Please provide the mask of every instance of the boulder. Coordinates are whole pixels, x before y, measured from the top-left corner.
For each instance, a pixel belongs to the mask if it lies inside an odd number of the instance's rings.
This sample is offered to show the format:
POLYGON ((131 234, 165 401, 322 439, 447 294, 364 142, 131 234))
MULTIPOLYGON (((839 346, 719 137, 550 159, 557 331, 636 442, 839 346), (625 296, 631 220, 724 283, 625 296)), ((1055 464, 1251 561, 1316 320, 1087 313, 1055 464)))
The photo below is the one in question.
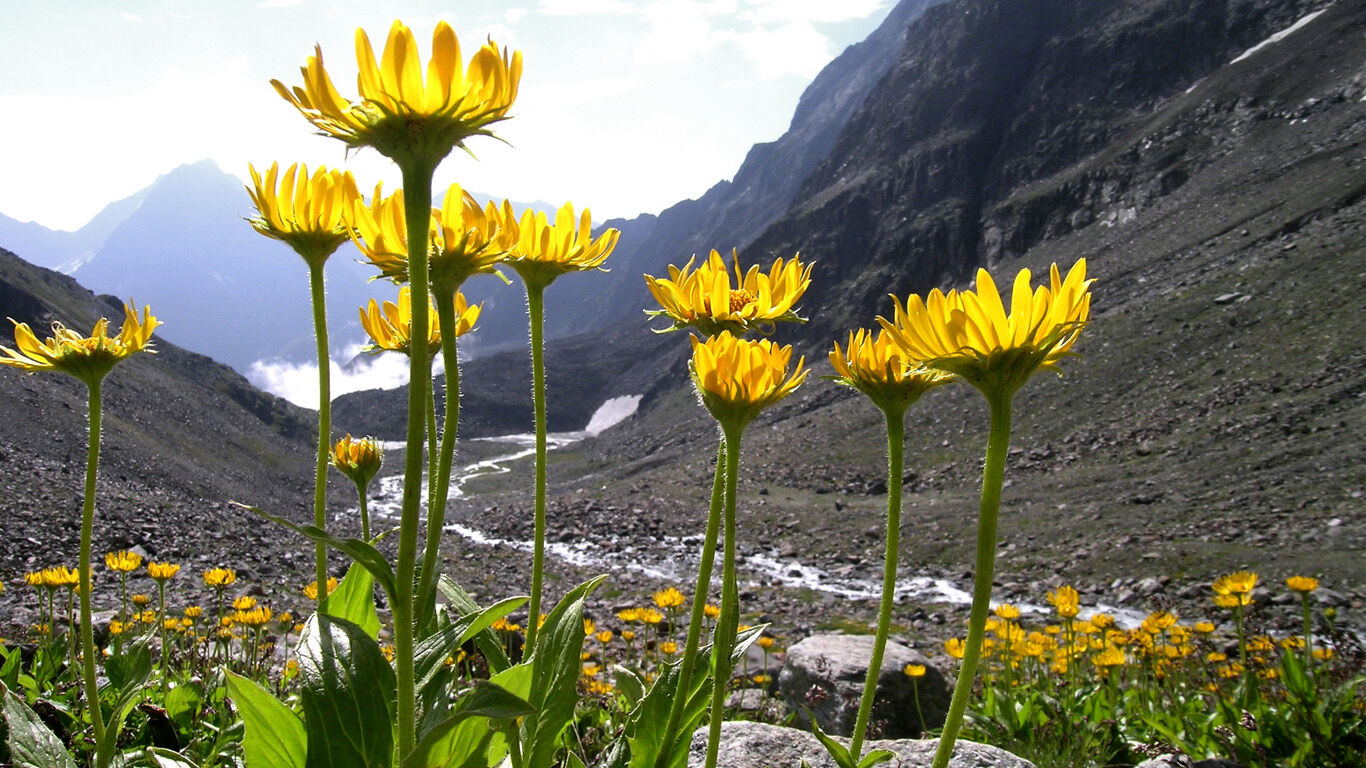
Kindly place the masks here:
MULTIPOLYGON (((838 768, 816 737, 806 731, 749 721, 729 721, 722 724, 717 768, 799 768, 803 760, 812 768, 838 768)), ((1034 768, 1034 764, 998 748, 959 739, 949 764, 950 768, 1034 768)), ((896 755, 896 759, 883 765, 898 765, 902 768, 930 768, 938 743, 936 739, 908 740, 877 740, 866 742, 864 754, 874 749, 888 749, 896 755)), ((705 764, 708 731, 705 727, 695 731, 691 745, 688 768, 699 768, 705 764)), ((837 738, 843 745, 848 746, 848 740, 837 738)))
MULTIPOLYGON (((799 725, 809 725, 808 710, 826 734, 848 736, 852 733, 874 644, 873 636, 841 635, 813 635, 789 647, 779 678, 779 694, 785 705, 796 714, 799 725)), ((884 655, 868 733, 888 738, 913 738, 943 723, 950 703, 951 689, 943 675, 920 654, 900 644, 889 641, 884 655), (909 663, 926 666, 926 674, 919 678, 908 677, 903 670, 909 663), (917 697, 923 721, 917 714, 917 697)))

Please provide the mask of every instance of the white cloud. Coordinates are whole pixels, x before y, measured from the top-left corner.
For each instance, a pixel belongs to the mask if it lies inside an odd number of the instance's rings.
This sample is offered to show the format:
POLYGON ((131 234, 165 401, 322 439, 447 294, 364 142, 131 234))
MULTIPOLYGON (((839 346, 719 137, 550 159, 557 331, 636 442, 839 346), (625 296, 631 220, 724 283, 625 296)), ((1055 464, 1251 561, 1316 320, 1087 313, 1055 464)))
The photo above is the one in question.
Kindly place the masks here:
POLYGON ((788 75, 814 77, 831 59, 829 40, 817 30, 810 22, 794 21, 775 28, 756 29, 748 32, 727 32, 724 37, 737 43, 746 54, 752 59, 761 78, 770 79, 788 75))
POLYGON ((747 9, 740 14, 742 19, 758 24, 768 24, 794 22, 835 22, 866 18, 885 9, 888 0, 844 0, 840 3, 827 0, 747 0, 747 9))
POLYGON ((512 8, 506 10, 504 16, 505 23, 509 25, 514 25, 527 15, 528 11, 523 8, 512 8))
POLYGON ((295 7, 303 4, 306 0, 260 0, 256 6, 260 8, 282 8, 295 7))
MULTIPOLYGON (((373 357, 362 356, 344 370, 335 359, 330 364, 330 389, 333 399, 348 393, 374 389, 392 389, 408 383, 409 362, 406 356, 387 352, 373 357)), ((278 360, 259 360, 253 363, 247 377, 252 384, 304 408, 316 409, 318 400, 318 380, 316 363, 297 364, 278 360)), ((360 345, 353 345, 337 356, 344 360, 350 360, 360 353, 360 345)), ((439 357, 435 360, 433 375, 441 372, 444 368, 439 357)))
POLYGON ((620 15, 632 15, 638 13, 641 9, 640 5, 624 0, 541 0, 537 10, 548 15, 564 15, 568 16, 601 14, 620 15))

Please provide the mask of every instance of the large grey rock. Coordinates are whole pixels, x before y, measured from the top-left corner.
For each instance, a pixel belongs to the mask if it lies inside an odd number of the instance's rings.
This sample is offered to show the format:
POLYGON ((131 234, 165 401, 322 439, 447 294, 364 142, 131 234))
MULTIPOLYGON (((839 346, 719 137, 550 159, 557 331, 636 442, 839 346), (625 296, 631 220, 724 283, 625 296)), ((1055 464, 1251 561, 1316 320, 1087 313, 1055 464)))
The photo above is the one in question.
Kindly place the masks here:
MULTIPOLYGON (((825 733, 847 736, 852 733, 874 643, 873 636, 839 635, 813 635, 789 647, 779 678, 779 695, 787 707, 796 712, 799 725, 809 725, 808 708, 825 733)), ((919 737, 924 731, 942 725, 951 699, 951 689, 943 675, 920 654, 900 644, 889 641, 884 656, 870 721, 870 732, 889 738, 919 737), (923 664, 927 670, 923 677, 912 679, 902 672, 907 664, 923 664), (920 713, 925 717, 923 724, 917 714, 917 686, 920 713)))
MULTIPOLYGON (((730 721, 722 724, 717 768, 798 768, 804 759, 811 768, 837 768, 836 764, 812 734, 805 731, 749 721, 730 721)), ((997 748, 960 739, 955 745, 949 768, 1034 768, 1034 764, 997 748)), ((877 740, 866 742, 865 753, 873 749, 888 749, 897 756, 892 762, 883 764, 905 768, 927 768, 931 766, 938 743, 936 739, 921 740, 877 740)), ((705 727, 695 732, 691 745, 688 768, 699 768, 704 765, 707 745, 707 731, 705 727)), ((847 746, 848 739, 836 739, 847 746)))

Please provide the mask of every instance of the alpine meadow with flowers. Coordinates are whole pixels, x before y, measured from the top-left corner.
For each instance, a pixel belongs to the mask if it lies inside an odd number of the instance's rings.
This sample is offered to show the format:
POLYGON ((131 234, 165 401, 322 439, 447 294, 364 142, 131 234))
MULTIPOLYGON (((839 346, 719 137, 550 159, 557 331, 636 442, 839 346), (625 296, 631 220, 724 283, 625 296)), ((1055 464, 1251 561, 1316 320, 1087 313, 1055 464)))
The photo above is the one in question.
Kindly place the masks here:
MULTIPOLYGON (((1241 766, 1360 766, 1366 759, 1366 655, 1359 632, 1339 614, 1361 607, 1329 594, 1333 573, 1301 561, 1259 569, 1222 566, 1216 577, 1146 585, 1117 581, 1079 590, 1065 561, 1002 584, 999 566, 1029 534, 1012 483, 1037 471, 1050 425, 1101 405, 1066 397, 1093 350, 1103 357, 1124 325, 1108 319, 1106 282, 1135 283, 1122 269, 1096 273, 1087 257, 1048 253, 1046 270, 978 268, 970 285, 914 293, 889 280, 881 305, 807 360, 813 318, 825 312, 844 320, 849 306, 823 307, 822 265, 794 247, 757 260, 724 243, 642 282, 654 305, 638 323, 676 362, 677 380, 626 440, 683 440, 691 463, 603 470, 603 439, 561 452, 548 424, 555 363, 545 332, 560 277, 610 270, 623 232, 594 224, 590 208, 567 201, 553 215, 475 199, 458 185, 433 189, 438 165, 467 162, 515 113, 524 57, 489 40, 467 57, 451 25, 437 22, 428 45, 395 20, 378 56, 365 29, 355 30, 357 93, 339 90, 319 48, 305 61, 299 85, 270 84, 319 134, 394 162, 403 187, 388 191, 340 168, 250 166, 252 215, 243 225, 286 244, 304 260, 319 373, 306 513, 247 495, 230 509, 298 552, 295 591, 283 596, 255 582, 228 553, 196 552, 204 568, 130 547, 97 551, 95 532, 109 487, 101 483, 103 429, 131 417, 105 408, 104 388, 157 350, 153 309, 127 301, 118 331, 102 316, 87 333, 57 321, 48 336, 17 319, 0 359, 6 375, 74 378, 86 402, 82 504, 68 511, 78 547, 0 586, 35 619, 0 641, 0 764, 44 768, 350 768, 672 768, 734 766, 740 721, 794 728, 804 704, 782 701, 785 646, 807 632, 770 597, 784 584, 833 626, 873 637, 847 733, 829 733, 808 717, 811 748, 796 765, 961 767, 989 755, 993 765, 1133 766, 1149 758, 1228 759, 1241 766), (495 274, 526 298, 531 408, 526 452, 473 500, 457 457, 490 449, 461 436, 461 398, 478 397, 458 341, 477 330, 483 307, 462 292, 475 274, 495 274), (344 432, 333 424, 326 285, 328 261, 354 247, 394 295, 356 310, 374 353, 406 357, 402 441, 344 432), (661 583, 655 589, 583 553, 635 535, 628 524, 565 536, 563 488, 610 495, 615 482, 624 498, 669 494, 694 510, 671 521, 676 558, 654 564, 643 547, 630 565, 661 583), (837 500, 821 534, 864 556, 842 575, 806 573, 795 551, 764 576, 764 558, 799 521, 766 510, 829 509, 831 492, 803 472, 802 446, 819 442, 865 485, 855 509, 837 500), (920 731, 890 742, 876 710, 893 641, 926 651, 889 681, 910 686, 920 731), (463 563, 470 503, 520 517, 496 555, 516 567, 463 563), (911 619, 906 577, 921 578, 934 556, 964 573, 957 607, 911 619), (905 562, 940 524, 935 499, 960 519, 935 555, 905 562), (954 681, 945 712, 925 718, 932 667, 954 681), (693 414, 658 436, 649 420, 676 406, 693 414), (812 414, 835 401, 857 429, 812 414), (835 594, 865 602, 861 619, 833 604, 835 594), (1138 611, 1123 589, 1153 598, 1138 611), (906 446, 940 446, 907 457, 906 446)), ((1121 570, 1147 557, 1124 549, 1121 570)))

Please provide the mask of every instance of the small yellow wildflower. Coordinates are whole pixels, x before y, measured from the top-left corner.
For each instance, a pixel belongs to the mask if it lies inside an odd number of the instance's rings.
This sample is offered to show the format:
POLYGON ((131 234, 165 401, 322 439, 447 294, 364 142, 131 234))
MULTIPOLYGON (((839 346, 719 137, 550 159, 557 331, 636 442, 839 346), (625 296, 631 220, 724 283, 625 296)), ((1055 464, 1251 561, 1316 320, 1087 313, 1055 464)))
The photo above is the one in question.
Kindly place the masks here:
POLYGON ((715 620, 720 617, 720 607, 714 604, 706 603, 703 607, 704 614, 707 618, 715 620))
POLYGON ((744 427, 763 410, 781 400, 801 385, 808 373, 803 370, 804 358, 799 359, 795 369, 788 375, 792 346, 780 347, 767 340, 754 341, 736 338, 727 331, 703 341, 691 336, 693 352, 690 368, 696 389, 705 407, 725 428, 744 427))
POLYGON ((247 611, 252 609, 257 605, 257 601, 254 597, 247 595, 236 597, 232 602, 232 607, 237 611, 247 611))
POLYGON ((27 323, 14 322, 15 349, 0 346, 0 364, 18 368, 27 372, 54 371, 66 373, 91 385, 102 379, 118 362, 140 351, 149 351, 150 336, 161 323, 144 305, 141 320, 132 302, 124 304, 125 321, 118 335, 112 338, 108 336, 109 319, 101 317, 96 323, 89 337, 83 337, 57 322, 52 325, 53 336, 40 343, 27 323))
POLYGON ((1007 621, 1012 621, 1019 618, 1021 612, 1014 605, 1007 603, 1003 603, 994 608, 994 613, 1000 618, 1007 621))
POLYGON ((1248 571, 1240 571, 1219 577, 1213 584, 1213 590, 1216 595, 1237 595, 1250 594, 1255 587, 1259 577, 1255 573, 1248 571))
POLYGON ((154 580, 163 582, 167 581, 176 576, 182 567, 178 564, 167 562, 152 562, 148 564, 148 575, 154 580))
POLYGON ((123 550, 107 553, 103 558, 108 569, 118 572, 128 573, 138 569, 142 565, 143 557, 139 553, 123 550))
POLYGON ((655 592, 652 597, 653 601, 657 607, 664 609, 677 608, 682 606, 686 603, 686 599, 680 591, 672 587, 655 592))
MULTIPOLYGON (((315 580, 301 588, 305 597, 310 600, 316 600, 318 596, 317 581, 315 580)), ((339 583, 335 577, 328 577, 326 584, 327 594, 331 594, 337 587, 339 583)))
POLYGON ((1293 591, 1303 594, 1307 594, 1316 590, 1319 585, 1318 579, 1313 577, 1299 576, 1292 576, 1286 579, 1286 586, 1293 591))
POLYGON ((131 598, 131 602, 137 607, 142 608, 151 604, 152 600, 149 594, 142 593, 136 593, 131 598))
POLYGON ((950 638, 944 642, 945 649, 949 656, 958 659, 962 659, 964 655, 964 651, 965 647, 963 639, 959 638, 950 638))
POLYGON ((732 250, 731 259, 734 266, 734 284, 720 252, 712 250, 709 256, 696 270, 692 269, 696 255, 681 269, 670 265, 668 278, 645 277, 647 287, 662 309, 646 311, 652 317, 662 317, 672 321, 669 331, 692 327, 708 337, 724 331, 742 336, 753 329, 769 333, 776 322, 805 322, 796 312, 795 306, 810 284, 811 263, 801 263, 799 254, 787 260, 777 258, 766 274, 756 264, 743 271, 736 251, 732 250))
POLYGON ((663 654, 670 656, 676 653, 678 649, 677 644, 672 641, 666 641, 660 645, 660 649, 663 654))
POLYGON ((903 668, 903 672, 907 677, 914 678, 919 678, 925 676, 927 669, 926 665, 910 663, 903 668))
MULTIPOLYGON (((356 439, 348 433, 334 444, 329 455, 331 465, 362 489, 368 488, 370 482, 382 467, 383 453, 377 440, 372 437, 356 439)), ((311 599, 316 600, 316 579, 313 584, 315 594, 311 599)))
POLYGON ((235 570, 228 568, 214 568, 209 570, 204 571, 202 575, 204 582, 208 587, 217 589, 228 586, 235 582, 236 578, 235 570))

